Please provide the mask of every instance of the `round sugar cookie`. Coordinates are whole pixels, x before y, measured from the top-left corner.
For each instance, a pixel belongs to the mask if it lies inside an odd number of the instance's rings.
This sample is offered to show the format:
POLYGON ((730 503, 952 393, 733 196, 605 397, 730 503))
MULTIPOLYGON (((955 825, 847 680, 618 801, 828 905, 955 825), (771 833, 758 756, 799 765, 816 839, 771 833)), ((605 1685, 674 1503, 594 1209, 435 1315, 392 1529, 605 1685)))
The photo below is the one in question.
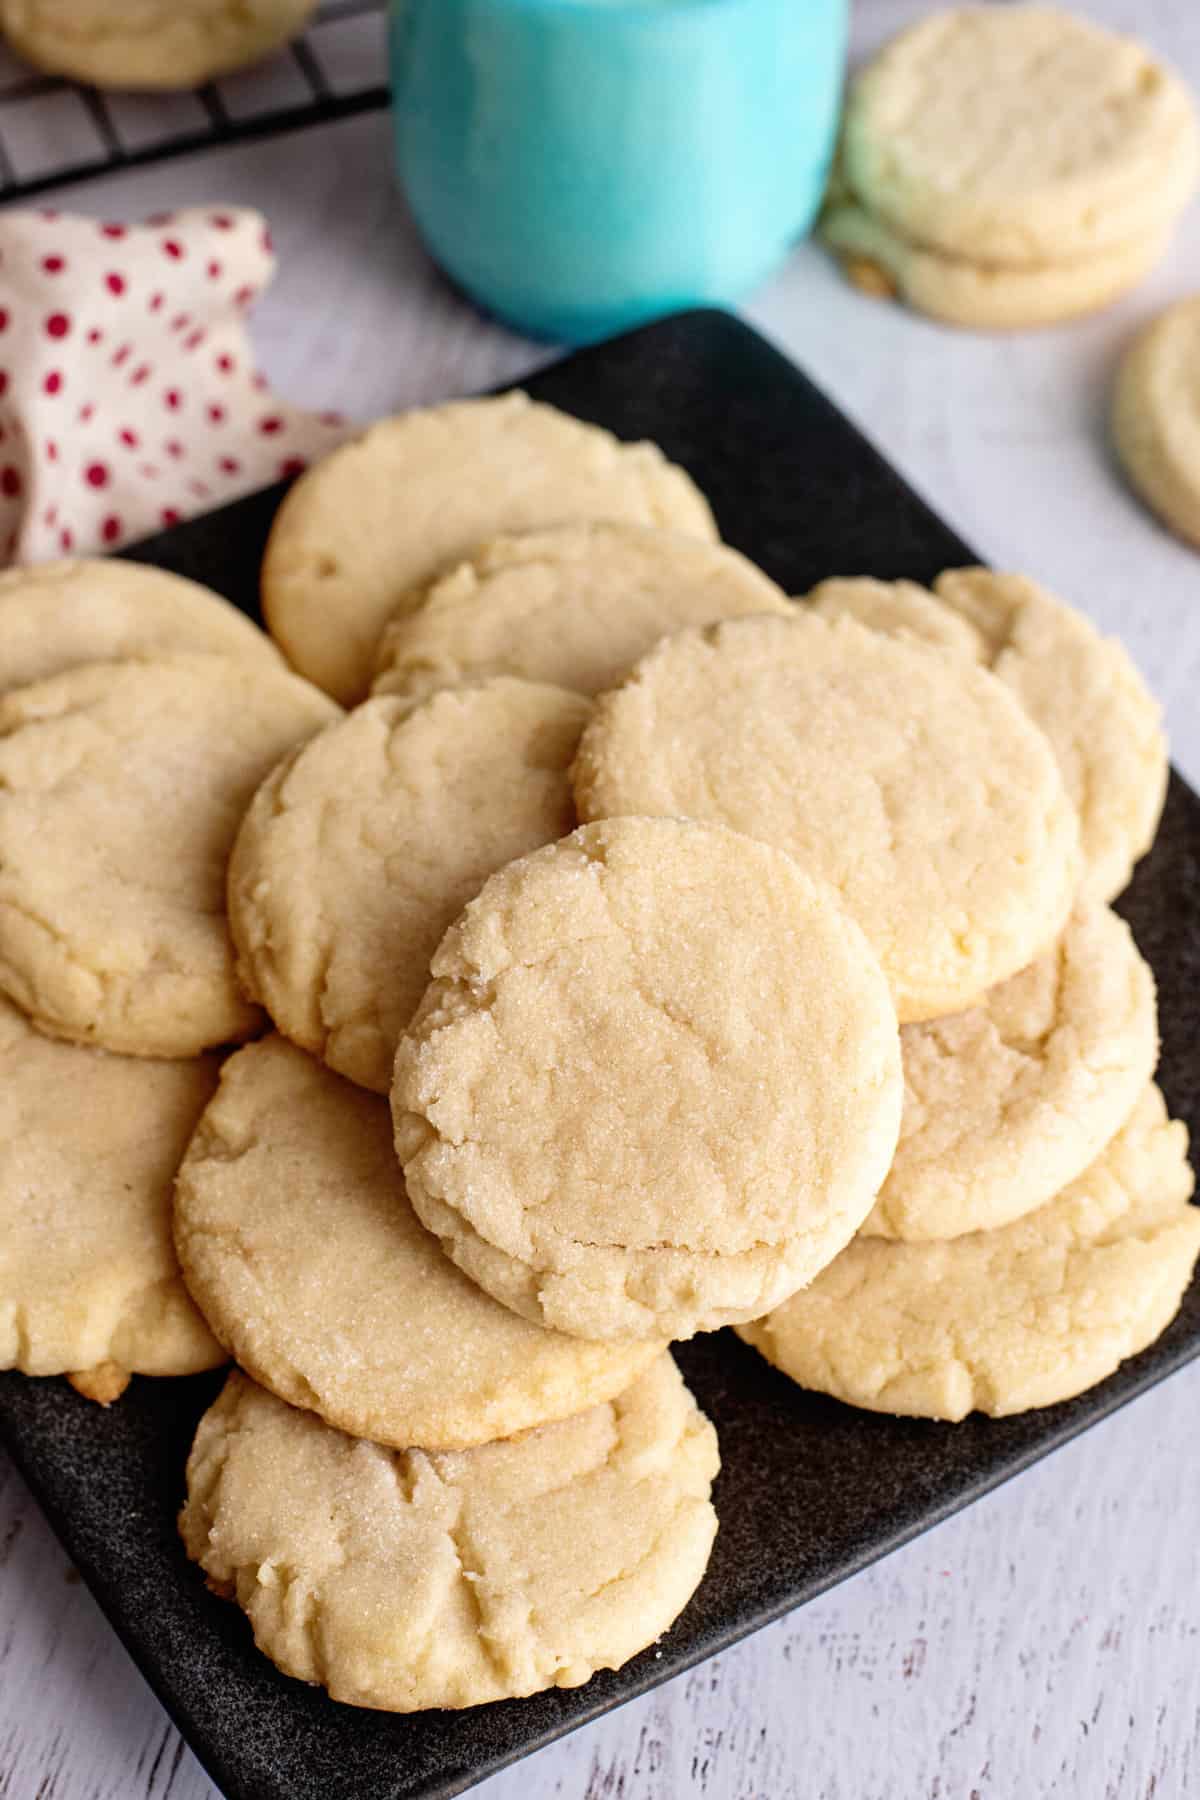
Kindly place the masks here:
POLYGON ((435 694, 414 708, 398 697, 373 698, 311 740, 275 769, 250 803, 228 869, 229 914, 244 988, 264 1004, 282 1032, 350 1079, 385 1095, 390 1089, 396 1044, 428 985, 430 960, 448 926, 496 868, 572 830, 575 820, 568 770, 590 709, 583 697, 544 685, 501 677, 435 694))
POLYGON ((185 1279, 207 1321, 241 1367, 274 1393, 352 1434, 399 1447, 459 1448, 508 1436, 612 1398, 629 1385, 665 1347, 657 1343, 594 1344, 542 1329, 489 1298, 452 1264, 412 1212, 396 1162, 388 1104, 342 1081, 281 1037, 273 1036, 242 1049, 224 1065, 219 1093, 205 1111, 180 1169, 176 1188, 175 1239, 185 1279))
POLYGON ((0 987, 48 1033, 132 1055, 182 1057, 253 1033, 261 1016, 238 990, 224 904, 226 862, 242 812, 260 781, 283 754, 338 713, 325 695, 284 671, 216 656, 180 656, 154 660, 88 664, 0 698, 0 987))
POLYGON ((645 526, 588 523, 495 539, 401 608, 381 638, 374 691, 419 696, 466 679, 502 673, 552 683, 591 697, 616 684, 656 641, 685 626, 706 624, 721 618, 789 609, 782 590, 743 556, 728 547, 645 526))
POLYGON ((813 614, 831 621, 850 617, 866 627, 945 651, 969 661, 983 660, 978 631, 966 620, 940 602, 929 589, 906 579, 888 581, 867 577, 831 577, 814 586, 801 600, 813 614))
POLYGON ((397 1145, 414 1210, 471 1278, 510 1307, 551 1327, 589 1338, 682 1337, 767 1310, 760 1297, 790 1293, 837 1253, 865 1218, 894 1152, 902 1097, 898 1032, 885 981, 863 937, 827 892, 778 851, 723 830, 675 820, 621 819, 585 828, 495 874, 446 935, 432 963, 434 979, 397 1053, 393 1104, 397 1145))
POLYGON ((361 699, 369 687, 381 633, 398 607, 415 605, 425 585, 492 536, 590 519, 615 519, 669 528, 710 541, 718 536, 710 509, 694 483, 651 443, 623 444, 609 433, 516 392, 493 398, 463 401, 385 419, 314 466, 294 484, 276 516, 262 568, 263 609, 270 630, 294 667, 348 705, 361 699))
POLYGON ((1183 1124, 1168 1122, 1162 1095, 1147 1087, 1129 1121, 1087 1172, 1052 1202, 1015 1224, 938 1243, 899 1243, 860 1237, 802 1293, 738 1334, 799 1384, 870 1410, 958 1421, 974 1409, 997 1417, 1063 1401, 1094 1385, 1159 1336, 1175 1315, 1200 1250, 1200 1209, 1187 1204, 1194 1185, 1183 1124))
POLYGON ((215 653, 254 661, 282 671, 282 658, 266 634, 226 600, 201 585, 150 566, 108 558, 69 560, 11 569, 0 574, 0 693, 40 681, 82 664, 185 652, 215 653))
POLYGON ((1182 538, 1200 547, 1200 392, 1194 372, 1200 365, 1200 298, 1197 294, 1179 302, 1159 315, 1138 335, 1119 363, 1112 401, 1111 427, 1115 450, 1132 485, 1146 505, 1182 538))
POLYGON ((691 1597, 706 1568, 718 1521, 708 1496, 719 1466, 716 1433, 695 1405, 670 1357, 663 1354, 618 1398, 513 1439, 455 1452, 393 1450, 347 1436, 233 1373, 196 1430, 180 1527, 186 1548, 216 1589, 236 1599, 252 1623, 257 1646, 285 1673, 324 1686, 336 1701, 394 1712, 463 1707, 584 1683, 601 1668, 618 1668, 667 1630, 691 1597))
POLYGON ((1100 310, 1137 286, 1164 255, 1170 236, 1170 226, 1158 226, 1126 242, 1103 248, 1078 260, 1017 267, 973 262, 948 256, 910 242, 864 208, 854 202, 828 207, 821 220, 820 235, 837 255, 850 282, 880 299, 900 295, 913 309, 941 322, 982 331, 1021 330, 1053 325, 1100 310))
POLYGON ((1026 266, 1069 263, 1143 238, 1179 215, 1196 181, 1198 142, 1195 108, 1185 85, 1136 41, 1047 6, 971 6, 940 10, 895 37, 852 81, 844 120, 840 159, 848 186, 869 211, 910 242, 974 263, 1026 266))
POLYGON ((161 90, 191 88, 250 63, 283 46, 300 31, 315 8, 313 0, 138 0, 0 0, 0 26, 13 49, 41 70, 101 88, 161 90))
POLYGON ((191 1131, 217 1084, 217 1064, 212 1058, 173 1062, 128 1059, 53 1041, 35 1030, 16 1008, 0 997, 0 1365, 38 1376, 72 1373, 81 1388, 104 1400, 116 1398, 133 1372, 181 1376, 214 1366, 226 1359, 183 1286, 171 1238, 172 1183, 191 1131))
POLYGON ((933 595, 913 584, 841 579, 823 583, 808 597, 820 615, 831 619, 847 613, 873 628, 917 638, 981 663, 1011 688, 1051 744, 1070 797, 1079 813, 1084 866, 1082 888, 1086 897, 1109 901, 1126 886, 1136 862, 1152 843, 1165 799, 1169 766, 1160 708, 1121 643, 1101 636, 1083 614, 1029 578, 976 568, 944 572, 935 582, 933 595))
POLYGON ((977 1007, 947 1018, 902 1028, 905 1104, 896 1156, 863 1232, 908 1240, 939 1239, 999 1227, 1044 1205, 1086 1169, 1128 1117, 1153 1074, 1158 1054, 1155 984, 1126 924, 1105 906, 1086 902, 1077 907, 1060 942, 1027 969, 991 990, 977 1007))
POLYGON ((845 619, 830 621, 802 610, 795 618, 759 617, 678 633, 638 663, 625 685, 600 699, 582 740, 572 777, 581 820, 636 814, 710 819, 775 844, 835 889, 870 941, 887 974, 901 1023, 960 1010, 1034 959, 1067 922, 1078 875, 1078 825, 1048 744, 1000 682, 984 671, 845 619))

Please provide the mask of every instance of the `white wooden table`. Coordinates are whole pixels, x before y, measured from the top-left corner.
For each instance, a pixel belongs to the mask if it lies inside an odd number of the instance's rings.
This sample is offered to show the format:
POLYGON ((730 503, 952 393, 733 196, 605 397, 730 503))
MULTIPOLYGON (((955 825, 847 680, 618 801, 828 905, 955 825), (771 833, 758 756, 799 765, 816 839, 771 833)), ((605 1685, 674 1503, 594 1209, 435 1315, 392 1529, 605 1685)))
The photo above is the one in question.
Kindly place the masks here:
MULTIPOLYGON (((690 1793, 720 1800, 1176 1800, 1200 1794, 1200 1616, 1196 1548, 1200 1366, 1182 1374, 1012 1485, 786 1621, 483 1786, 487 1800, 676 1800, 690 1793)), ((1200 206, 1168 262, 1136 296, 1097 320, 1012 340, 955 335, 849 293, 815 248, 802 248, 745 312, 812 372, 963 535, 991 560, 1042 576, 1126 640, 1165 700, 1178 764, 1200 781, 1200 559, 1157 530, 1112 475, 1101 427, 1112 357, 1133 326, 1171 296, 1200 286, 1200 206)), ((516 377, 550 354, 493 327, 452 296, 421 254, 389 179, 386 119, 374 115, 296 137, 223 151, 81 188, 56 202, 107 217, 214 199, 259 205, 272 219, 282 271, 258 315, 256 331, 267 371, 295 399, 366 416, 516 377)), ((215 1800, 215 1791, 125 1656, 10 1467, 0 1459, 0 1800, 215 1800)), ((1155 40, 1200 88, 1200 9, 1193 0, 1090 0, 1092 14, 1155 40)), ((860 47, 926 8, 916 0, 858 0, 860 47)))

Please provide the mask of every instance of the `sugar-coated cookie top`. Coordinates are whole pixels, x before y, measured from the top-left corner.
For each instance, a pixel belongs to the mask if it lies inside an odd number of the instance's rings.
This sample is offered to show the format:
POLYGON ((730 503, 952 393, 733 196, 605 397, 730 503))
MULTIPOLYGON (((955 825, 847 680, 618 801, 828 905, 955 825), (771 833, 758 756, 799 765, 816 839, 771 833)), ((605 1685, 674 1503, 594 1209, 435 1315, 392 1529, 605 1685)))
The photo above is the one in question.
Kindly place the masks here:
POLYGON ((455 1448, 508 1436, 614 1397, 660 1353, 660 1343, 597 1345, 542 1329, 490 1298, 454 1266, 413 1214, 395 1156, 387 1102, 351 1086, 278 1035, 245 1047, 224 1065, 219 1092, 205 1112, 178 1173, 175 1237, 188 1284, 214 1330, 245 1369, 291 1404, 310 1408, 344 1431, 398 1446, 455 1448))
POLYGON ((710 819, 777 845, 834 889, 873 945, 890 982, 901 1022, 957 1011, 1033 959, 1063 928, 1079 877, 1078 824, 1048 743, 1002 684, 983 669, 844 619, 831 622, 802 610, 794 619, 763 617, 678 633, 641 661, 625 685, 602 698, 583 737, 573 776, 581 819, 639 814, 710 819))
POLYGON ((416 707, 398 697, 373 698, 313 738, 271 773, 246 812, 229 865, 229 918, 245 987, 266 1006, 282 1032, 350 1078, 385 1095, 390 1089, 395 1048, 429 981, 429 963, 444 932, 490 874, 510 860, 567 833, 576 824, 568 770, 590 709, 582 696, 543 684, 499 677, 435 693, 416 707))
POLYGON ((891 1169, 863 1232, 907 1239, 939 1239, 997 1227, 1041 1207, 1083 1172, 1128 1116, 1153 1074, 1158 1052, 1155 984, 1126 924, 1105 906, 1085 902, 1078 906, 1060 941, 1034 964, 992 989, 978 1006, 944 1019, 905 1026, 901 1035, 906 1094, 900 1141, 891 1169))
POLYGON ((370 684, 381 633, 394 611, 415 604, 424 586, 495 535, 591 519, 617 519, 674 529, 708 540, 717 537, 711 512, 695 485, 652 444, 623 444, 611 434, 516 392, 496 398, 458 402, 385 419, 311 468, 294 486, 280 508, 267 546, 262 573, 263 608, 270 630, 294 666, 347 705, 363 698, 370 684))
POLYGON ((940 574, 931 592, 909 582, 884 583, 867 579, 835 579, 820 584, 808 598, 817 612, 828 619, 848 615, 873 628, 928 643, 986 666, 1011 689, 1052 745, 1069 795, 1079 813, 1084 864, 1081 887, 1085 897, 1105 902, 1125 888, 1134 866, 1153 841, 1166 793, 1168 762, 1160 708, 1120 641, 1102 636, 1084 614, 1028 577, 969 567, 940 574))
POLYGON ((845 118, 842 154, 848 184, 868 208, 908 238, 958 258, 984 263, 1032 265, 1071 261, 1138 238, 1180 212, 1195 182, 1198 150, 1195 108, 1185 85, 1140 44, 1054 8, 1031 5, 969 5, 936 12, 904 31, 871 60, 852 83, 845 118))
POLYGON ((283 660, 267 635, 234 606, 204 586, 153 567, 121 560, 96 558, 61 561, 11 569, 0 575, 0 692, 49 678, 84 663, 186 652, 212 653, 252 659, 281 671, 283 660))
POLYGON ((1184 1125, 1169 1122, 1162 1094, 1150 1085, 1128 1122, 1087 1171, 1055 1200, 1016 1223, 938 1243, 898 1243, 859 1237, 809 1288, 740 1334, 800 1384, 874 1410, 958 1420, 974 1408, 998 1416, 1055 1403, 1093 1386, 1162 1333, 1178 1307, 1200 1251, 1200 1210, 1188 1204, 1194 1185, 1184 1125))
POLYGON ((687 1391, 670 1357, 663 1354, 617 1399, 516 1438, 455 1453, 392 1450, 348 1437, 272 1396, 236 1372, 200 1423, 188 1465, 188 1497, 179 1522, 188 1553, 249 1614, 257 1645, 286 1673, 323 1685, 337 1701, 395 1711, 462 1707, 585 1682, 597 1669, 618 1667, 668 1629, 704 1573, 717 1525, 709 1494, 719 1463, 715 1433, 687 1391))
POLYGON ((415 1210, 460 1257, 460 1232, 444 1211, 530 1276, 531 1293, 500 1290, 500 1298, 581 1336, 687 1335, 721 1312, 725 1264, 767 1263, 775 1283, 797 1284, 831 1257, 863 1219, 894 1151, 900 1103, 899 1038, 885 981, 864 939, 830 894, 780 852, 727 831, 669 819, 622 819, 588 827, 494 875, 446 936, 433 962, 434 980, 397 1054, 393 1099, 398 1145, 415 1210))
POLYGON ((0 986, 50 1032, 128 1054, 182 1056, 250 1034, 262 1017, 238 990, 225 914, 225 868, 240 817, 256 787, 282 755, 338 713, 326 695, 285 671, 218 656, 182 655, 137 661, 92 663, 0 697, 0 986))
POLYGON ((760 612, 783 612, 788 604, 781 589, 739 553, 725 546, 647 526, 600 522, 494 539, 428 589, 410 611, 403 607, 382 636, 373 691, 419 695, 467 678, 503 673, 553 683, 590 697, 618 683, 636 660, 664 636, 689 625, 760 612))
POLYGON ((171 1197, 176 1167, 218 1077, 215 1058, 169 1061, 124 1058, 53 1040, 39 1033, 11 1003, 0 998, 0 1366, 39 1376, 90 1370, 104 1363, 160 1375, 188 1374, 216 1365, 225 1357, 184 1289, 171 1238, 171 1197))

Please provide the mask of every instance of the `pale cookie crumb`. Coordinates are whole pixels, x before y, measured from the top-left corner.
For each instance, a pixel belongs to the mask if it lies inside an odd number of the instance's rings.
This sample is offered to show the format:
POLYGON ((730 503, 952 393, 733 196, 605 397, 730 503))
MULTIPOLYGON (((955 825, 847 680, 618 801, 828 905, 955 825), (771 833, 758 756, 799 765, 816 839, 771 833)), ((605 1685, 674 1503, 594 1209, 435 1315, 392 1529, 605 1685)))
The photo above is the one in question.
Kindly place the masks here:
POLYGON ((81 1396, 106 1408, 120 1398, 128 1386, 131 1379, 130 1372, 114 1362, 108 1361, 90 1370, 73 1372, 67 1375, 68 1382, 81 1396))

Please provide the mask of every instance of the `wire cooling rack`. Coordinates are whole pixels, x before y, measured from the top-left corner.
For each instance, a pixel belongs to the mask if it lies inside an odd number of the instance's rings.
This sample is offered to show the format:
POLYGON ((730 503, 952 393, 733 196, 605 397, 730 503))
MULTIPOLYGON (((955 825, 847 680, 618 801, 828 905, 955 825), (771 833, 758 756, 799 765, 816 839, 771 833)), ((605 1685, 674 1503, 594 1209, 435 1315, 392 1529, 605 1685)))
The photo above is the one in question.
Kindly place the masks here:
POLYGON ((323 0, 304 33, 286 49, 249 69, 191 91, 159 94, 107 93, 36 73, 0 46, 0 203, 45 193, 60 185, 217 146, 320 123, 383 107, 387 101, 384 40, 386 0, 323 0))

